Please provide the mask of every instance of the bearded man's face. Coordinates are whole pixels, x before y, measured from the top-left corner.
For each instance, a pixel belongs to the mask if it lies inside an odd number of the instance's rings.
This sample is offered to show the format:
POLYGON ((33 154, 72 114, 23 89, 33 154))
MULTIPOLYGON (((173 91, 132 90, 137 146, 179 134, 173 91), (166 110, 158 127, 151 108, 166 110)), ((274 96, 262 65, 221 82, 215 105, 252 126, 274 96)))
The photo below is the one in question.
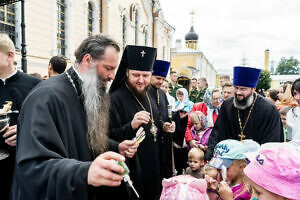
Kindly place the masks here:
POLYGON ((150 85, 151 78, 152 72, 150 71, 131 70, 130 70, 128 70, 127 73, 127 83, 130 88, 135 95, 138 96, 145 96, 148 89, 150 85))
POLYGON ((245 108, 250 106, 252 104, 253 98, 253 94, 255 90, 254 88, 239 86, 233 86, 235 87, 234 98, 234 102, 237 107, 241 109, 245 109, 245 108))

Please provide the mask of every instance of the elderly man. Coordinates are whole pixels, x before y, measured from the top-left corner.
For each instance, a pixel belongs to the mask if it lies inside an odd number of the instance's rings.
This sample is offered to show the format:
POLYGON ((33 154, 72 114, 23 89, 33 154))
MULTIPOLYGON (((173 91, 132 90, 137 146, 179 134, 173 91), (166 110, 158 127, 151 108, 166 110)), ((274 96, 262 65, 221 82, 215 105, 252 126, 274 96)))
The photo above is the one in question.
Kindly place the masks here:
MULTIPOLYGON (((106 199, 105 188, 98 186, 117 186, 121 184, 122 176, 117 174, 124 172, 123 168, 113 161, 125 161, 123 156, 113 152, 106 152, 107 148, 123 153, 128 149, 128 145, 135 145, 130 141, 119 144, 107 139, 107 133, 109 109, 109 95, 105 92, 108 82, 114 78, 114 74, 118 64, 119 54, 119 47, 116 42, 102 35, 96 35, 88 38, 83 41, 75 52, 76 61, 74 65, 65 73, 56 76, 44 81, 29 94, 23 105, 18 122, 18 132, 16 165, 11 199, 29 199, 33 200, 48 199, 92 199, 96 198, 106 199), (100 198, 95 196, 99 191, 100 198)), ((131 152, 137 149, 131 148, 131 152)))
POLYGON ((205 156, 208 161, 212 156, 215 145, 219 142, 226 139, 237 139, 235 140, 252 139, 261 144, 268 142, 283 142, 283 130, 280 116, 275 106, 270 102, 256 93, 255 94, 255 89, 258 82, 261 70, 259 69, 247 67, 234 67, 234 76, 233 83, 235 87, 235 96, 223 102, 220 112, 210 137, 207 151, 205 156))
POLYGON ((17 70, 14 65, 15 53, 15 48, 13 42, 8 35, 0 33, 0 110, 7 101, 11 101, 12 105, 11 110, 15 112, 13 113, 8 114, 10 118, 10 125, 0 129, 0 136, 1 134, 0 145, 1 154, 0 159, 0 195, 1 199, 6 200, 11 199, 9 198, 13 175, 13 171, 15 163, 15 153, 17 125, 17 119, 18 115, 16 112, 21 110, 21 106, 25 98, 32 88, 40 82, 41 80, 17 70))
MULTIPOLYGON (((117 72, 116 79, 114 80, 110 89, 112 106, 110 120, 110 137, 118 141, 135 138, 138 128, 143 127, 146 137, 140 144, 137 152, 135 156, 127 162, 130 170, 134 186, 140 195, 140 199, 147 199, 152 200, 158 198, 161 192, 162 187, 161 182, 165 172, 161 170, 165 167, 162 160, 165 157, 163 148, 164 148, 162 139, 164 127, 160 116, 161 112, 158 110, 157 101, 151 98, 149 90, 151 80, 152 70, 156 56, 156 49, 150 47, 129 45, 125 48, 120 65, 117 72)), ((126 191, 120 189, 116 195, 115 199, 135 199, 135 194, 126 194, 126 191)))

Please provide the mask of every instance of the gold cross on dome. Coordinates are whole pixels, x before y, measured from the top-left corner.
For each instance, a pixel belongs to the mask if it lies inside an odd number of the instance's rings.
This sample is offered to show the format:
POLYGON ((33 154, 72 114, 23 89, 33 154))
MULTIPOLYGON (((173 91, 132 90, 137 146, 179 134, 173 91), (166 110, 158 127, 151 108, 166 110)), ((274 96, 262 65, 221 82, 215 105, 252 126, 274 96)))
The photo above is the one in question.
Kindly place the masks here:
POLYGON ((142 56, 142 59, 146 53, 144 50, 141 52, 140 52, 142 56))

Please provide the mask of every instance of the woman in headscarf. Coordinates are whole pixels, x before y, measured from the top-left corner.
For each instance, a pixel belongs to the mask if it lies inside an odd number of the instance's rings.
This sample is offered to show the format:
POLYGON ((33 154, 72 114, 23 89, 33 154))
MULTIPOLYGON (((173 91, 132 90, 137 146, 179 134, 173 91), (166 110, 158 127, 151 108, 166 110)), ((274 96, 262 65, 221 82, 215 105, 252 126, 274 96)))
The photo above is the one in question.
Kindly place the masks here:
MULTIPOLYGON (((221 104, 221 93, 219 89, 216 89, 211 88, 207 89, 205 94, 204 97, 204 101, 201 103, 194 104, 192 110, 191 108, 191 112, 196 111, 201 111, 207 118, 207 127, 213 127, 219 113, 221 104)), ((188 120, 187 126, 185 134, 185 139, 191 148, 193 147, 197 147, 196 141, 193 138, 190 130, 192 125, 190 120, 188 120)))
POLYGON ((183 110, 184 110, 183 107, 187 113, 191 113, 190 112, 192 108, 194 103, 193 102, 189 100, 188 93, 188 92, 185 88, 181 88, 176 91, 176 96, 177 100, 175 104, 175 109, 176 111, 183 110))
POLYGON ((176 96, 178 100, 176 102, 175 107, 175 111, 174 115, 173 120, 176 124, 176 129, 174 133, 173 134, 173 140, 174 158, 176 171, 180 174, 181 174, 183 170, 187 167, 188 153, 187 147, 185 139, 185 133, 188 119, 188 115, 190 112, 193 106, 193 102, 189 100, 187 91, 185 88, 181 88, 176 91, 176 96))

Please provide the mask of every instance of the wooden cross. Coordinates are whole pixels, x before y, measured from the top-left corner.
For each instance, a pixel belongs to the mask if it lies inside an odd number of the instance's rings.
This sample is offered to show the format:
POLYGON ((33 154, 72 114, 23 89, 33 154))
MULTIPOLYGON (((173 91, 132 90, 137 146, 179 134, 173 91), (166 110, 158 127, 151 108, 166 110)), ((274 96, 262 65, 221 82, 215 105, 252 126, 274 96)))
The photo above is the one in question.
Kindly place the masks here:
POLYGON ((146 53, 144 50, 141 52, 140 52, 142 56, 142 59, 146 53))
POLYGON ((243 141, 244 137, 245 139, 246 137, 243 133, 242 131, 241 134, 238 134, 238 137, 240 137, 240 141, 243 141))

